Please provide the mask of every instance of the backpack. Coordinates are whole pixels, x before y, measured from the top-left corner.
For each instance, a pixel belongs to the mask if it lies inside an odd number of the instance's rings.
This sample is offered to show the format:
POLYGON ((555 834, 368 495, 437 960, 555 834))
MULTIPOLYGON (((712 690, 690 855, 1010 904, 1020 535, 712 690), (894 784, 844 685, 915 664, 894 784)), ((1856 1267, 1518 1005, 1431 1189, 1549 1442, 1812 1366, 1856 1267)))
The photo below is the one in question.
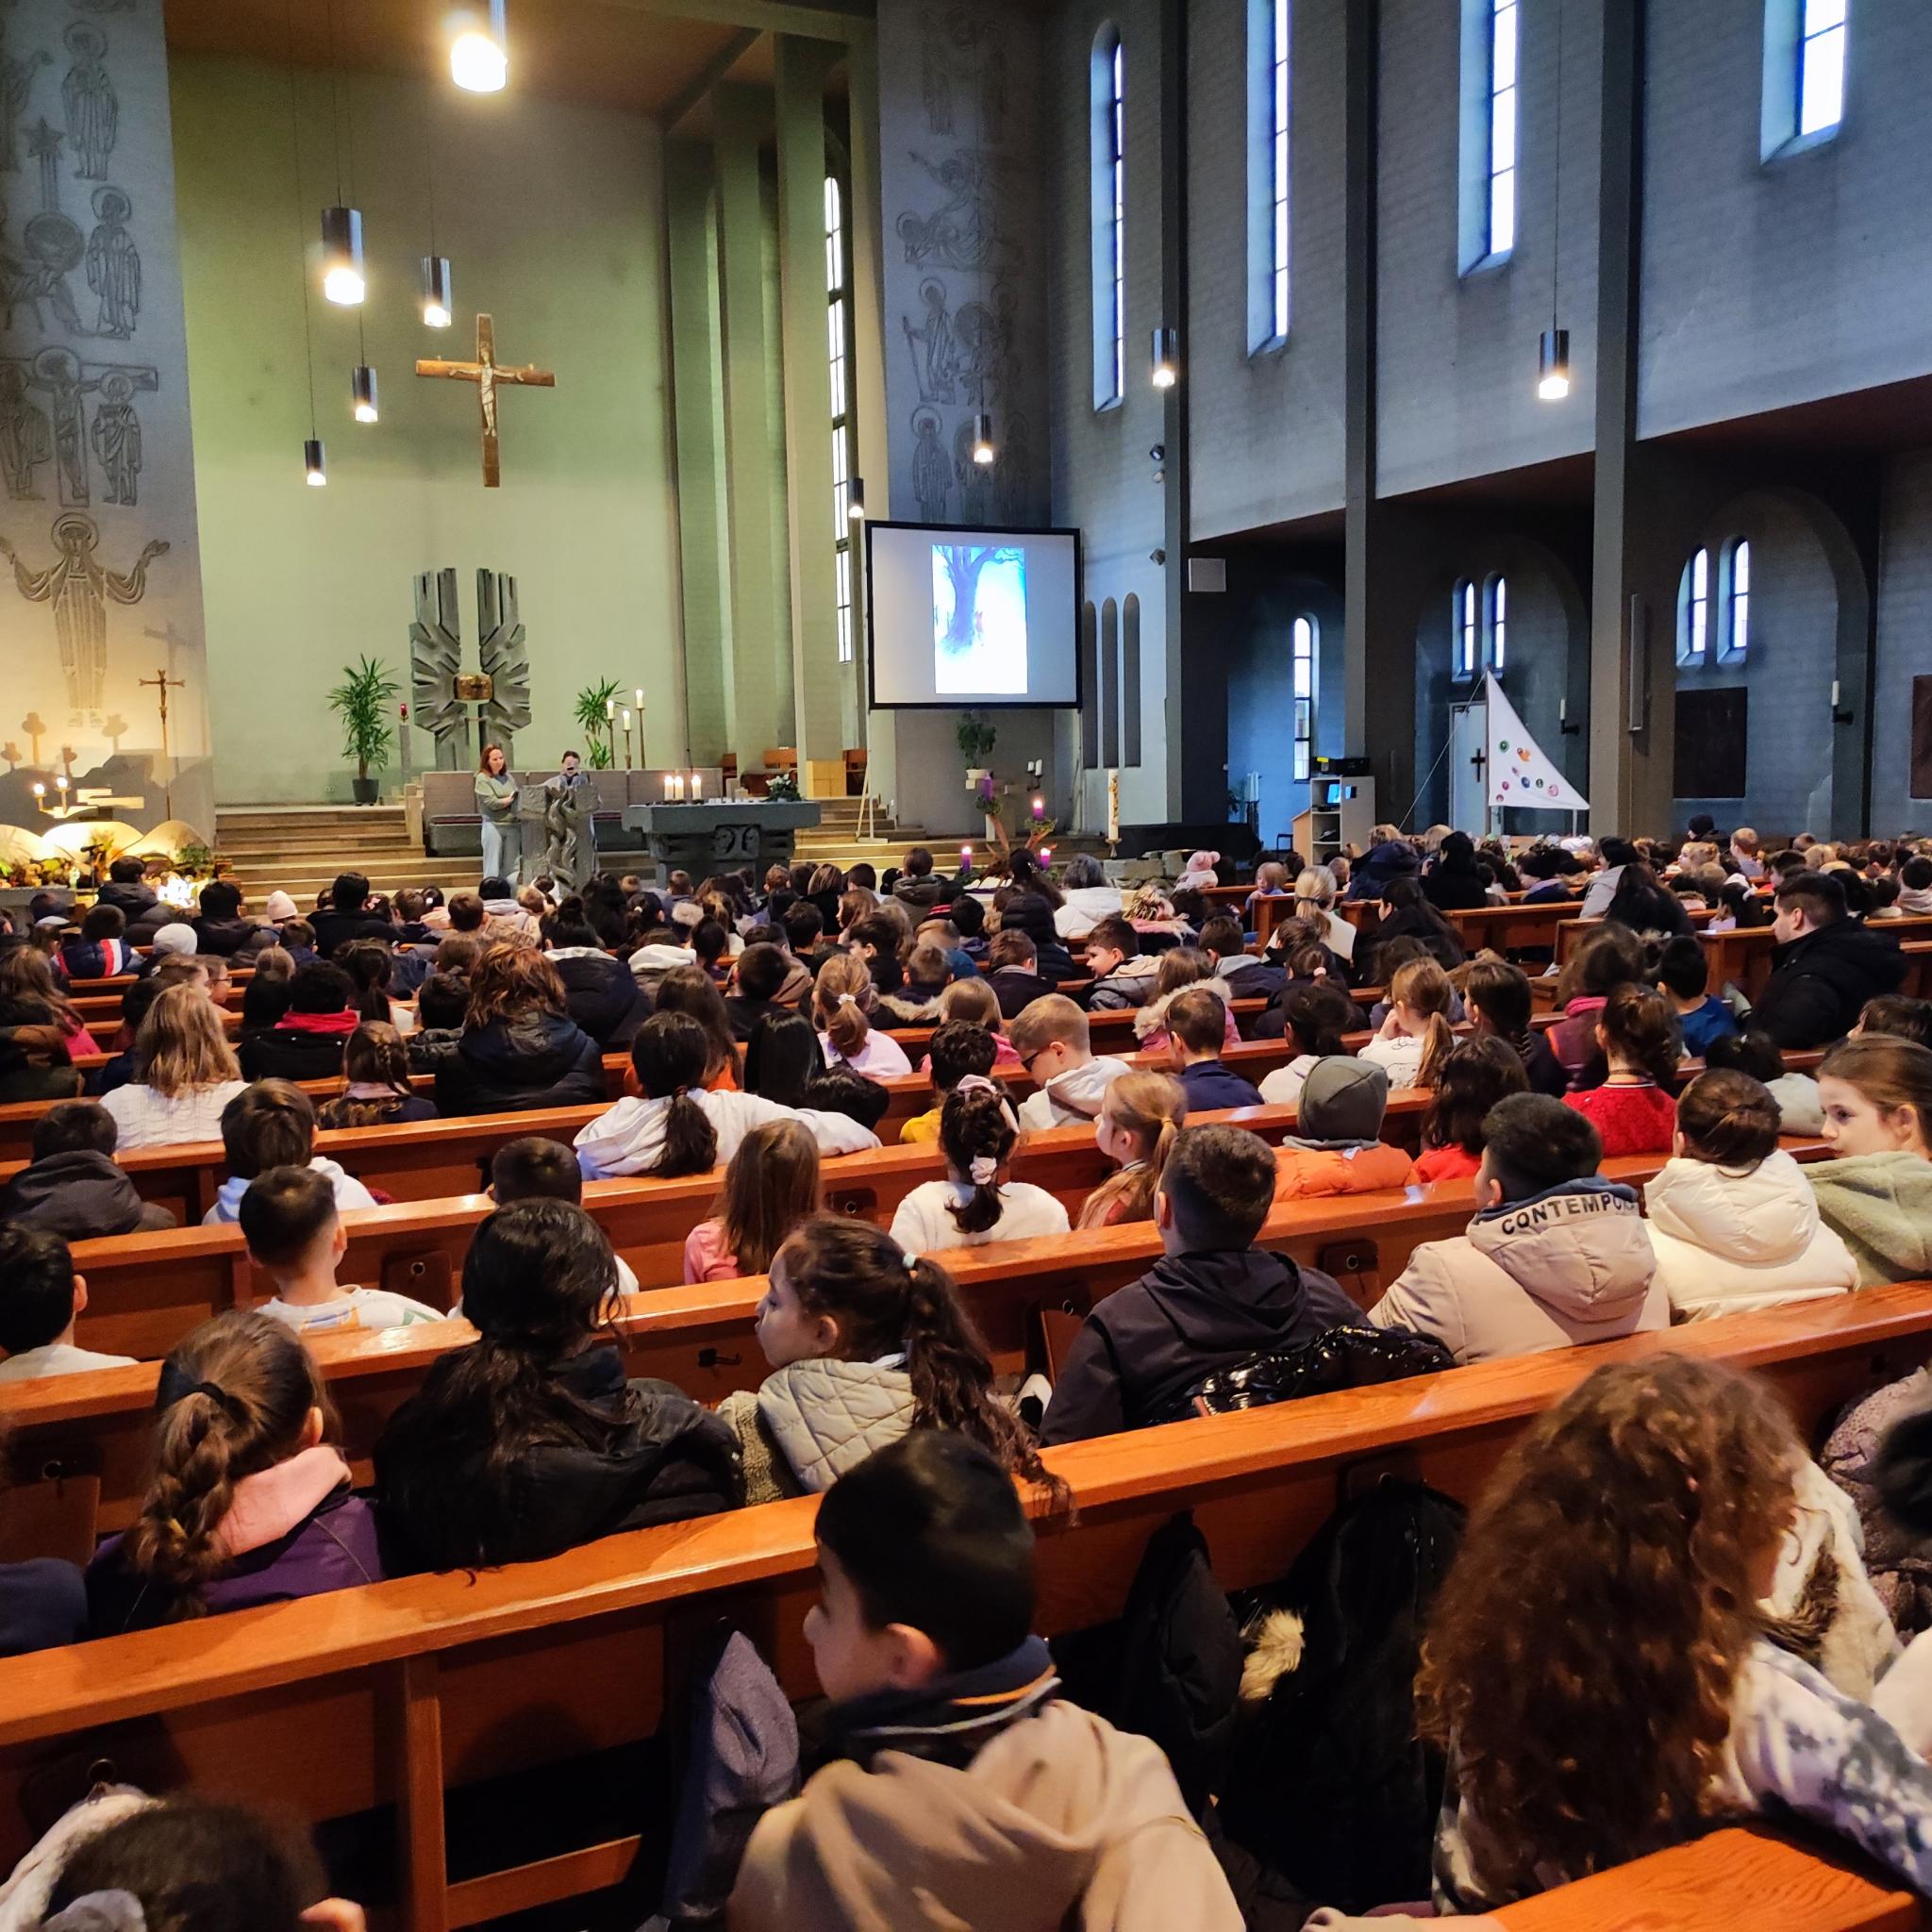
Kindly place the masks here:
POLYGON ((1333 1515, 1279 1584, 1245 1598, 1244 1638, 1251 1649, 1241 1694, 1246 1711, 1222 1788, 1221 1819, 1229 1836, 1304 1895, 1352 1911, 1429 1897, 1432 1843, 1442 1794, 1443 1757, 1415 1737, 1413 1689, 1428 1613, 1459 1543, 1467 1513, 1459 1504, 1420 1483, 1387 1476, 1333 1515))
POLYGON ((1456 1366, 1453 1355, 1438 1341, 1399 1329, 1381 1330, 1361 1324, 1336 1326, 1291 1349, 1260 1352, 1233 1366, 1212 1372, 1176 1398, 1150 1422, 1164 1423, 1267 1406, 1285 1401, 1431 1374, 1456 1366))

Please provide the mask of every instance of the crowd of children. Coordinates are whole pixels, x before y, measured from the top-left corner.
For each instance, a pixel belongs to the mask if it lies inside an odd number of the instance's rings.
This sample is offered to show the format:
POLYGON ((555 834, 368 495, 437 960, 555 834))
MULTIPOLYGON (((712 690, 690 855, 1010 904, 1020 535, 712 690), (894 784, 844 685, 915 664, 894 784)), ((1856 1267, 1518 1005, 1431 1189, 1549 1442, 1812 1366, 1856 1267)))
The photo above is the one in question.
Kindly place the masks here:
MULTIPOLYGON (((1545 1030, 1524 970, 1462 943, 1441 913, 1492 903, 1508 858, 1457 836, 1379 841, 1346 888, 1384 911, 1371 937, 1336 913, 1344 882, 1298 860, 1255 889, 1293 908, 1263 958, 1200 891, 1214 854, 1166 902, 1124 904, 1096 869, 1065 886, 1026 863, 986 904, 915 853, 903 874, 715 879, 667 903, 617 880, 558 906, 508 889, 386 908, 346 874, 313 917, 253 923, 231 891, 149 956, 91 913, 76 941, 1 944, 0 1074, 43 1074, 94 1054, 67 987, 138 965, 115 1084, 48 1107, 0 1200, 0 1384, 125 1366, 82 1345, 90 1299, 69 1242, 170 1226, 115 1159, 126 1148, 219 1139, 226 1175, 207 1221, 234 1224, 272 1297, 202 1324, 161 1364, 150 1471, 135 1519, 78 1575, 55 1562, 0 1565, 0 1651, 22 1652, 441 1570, 532 1561, 617 1531, 817 1494, 820 1602, 806 1626, 829 1709, 803 1792, 760 1818, 738 1869, 732 1924, 1012 1923, 1240 1926, 1253 1895, 1156 1744, 1080 1707, 1033 1629, 1032 1541, 1016 1479, 1065 1513, 1074 1497, 1041 1452, 1218 1407, 1229 1381, 1292 1380, 1316 1348, 1392 1337, 1407 1369, 1522 1356, 1932 1277, 1932 1008, 1888 984, 1876 881, 1932 864, 1905 849, 1766 855, 1741 831, 1718 865, 1774 875, 1780 950, 1757 1010, 1710 981, 1688 911, 1733 906, 1699 845, 1524 857, 1524 875, 1594 892, 1610 917, 1567 960, 1545 1030), (348 1213, 376 1206, 340 1131, 572 1105, 602 1108, 567 1148, 539 1134, 500 1149, 457 1304, 475 1339, 439 1354, 375 1441, 373 1485, 358 1491, 310 1335, 440 1322, 449 1311, 341 1276, 348 1213), (587 1179, 717 1177, 682 1246, 687 1283, 760 1276, 758 1385, 709 1409, 670 1384, 628 1378, 611 1318, 639 1282, 581 1201, 587 1179), (1160 1258, 1091 1308, 1027 1402, 998 1374, 943 1257, 951 1251, 1136 1224, 1158 1233, 1160 1258), (1370 1306, 1269 1240, 1284 1203, 1466 1188, 1468 1228, 1415 1249, 1370 1306), (934 1105, 898 1131, 938 1158, 882 1227, 824 1212, 824 1160, 874 1148, 909 1026, 922 1026, 934 1105), (1066 1200, 1014 1173, 1028 1134, 1088 1127, 1108 1175, 1066 1200), (1295 1051, 1257 1089, 1239 1068, 1235 1003, 1258 1000, 1295 1051), (1135 1008, 1137 1061, 1097 1050, 1089 1013, 1135 1008), (253 965, 237 1045, 224 1018, 227 958, 253 965), (1815 1081, 1785 1071, 1782 1051, 1830 1044, 1815 1081), (1274 1141, 1240 1124, 1263 1106, 1295 1110, 1274 1141), (606 1105, 605 1050, 628 1053, 626 1094, 606 1105), (1389 1128, 1391 1093, 1417 1120, 1415 1159, 1389 1128), (343 1086, 319 1108, 297 1082, 325 1073, 343 1086)), ((1932 1723, 1898 1639, 1932 1624, 1932 1594, 1910 1582, 1932 1502, 1879 1453, 1932 1404, 1924 1376, 1844 1421, 1829 1484, 1757 1384, 1668 1350, 1601 1369, 1522 1436, 1478 1507, 1428 1620, 1414 1712, 1449 1768, 1434 1865, 1442 1907, 1484 1909, 1687 1836, 1713 1816, 1800 1816, 1841 1835, 1910 1884, 1932 1888, 1932 1723), (1826 1621, 1807 1649, 1792 1636, 1803 1605, 1826 1621), (1627 1670, 1603 1659, 1650 1620, 1627 1670)), ((183 1798, 148 1806, 83 1842, 54 1887, 163 1897, 186 1845, 220 1869, 260 1825, 183 1798)), ((353 1922, 300 1857, 258 1844, 256 1874, 318 1924, 353 1922)))

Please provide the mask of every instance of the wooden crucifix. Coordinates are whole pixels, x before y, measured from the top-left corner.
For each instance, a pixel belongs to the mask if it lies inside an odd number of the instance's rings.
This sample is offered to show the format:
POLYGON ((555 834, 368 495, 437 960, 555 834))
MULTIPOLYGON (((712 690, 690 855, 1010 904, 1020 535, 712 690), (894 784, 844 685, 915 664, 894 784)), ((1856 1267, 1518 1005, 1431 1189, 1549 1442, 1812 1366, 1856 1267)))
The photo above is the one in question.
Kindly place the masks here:
POLYGON ((481 420, 483 482, 486 488, 500 488, 500 476, 497 385, 504 384, 555 388, 555 374, 530 365, 517 366, 500 364, 495 360, 492 318, 488 314, 478 314, 476 327, 476 360, 468 362, 433 358, 418 358, 414 371, 419 376, 464 380, 477 384, 481 420))

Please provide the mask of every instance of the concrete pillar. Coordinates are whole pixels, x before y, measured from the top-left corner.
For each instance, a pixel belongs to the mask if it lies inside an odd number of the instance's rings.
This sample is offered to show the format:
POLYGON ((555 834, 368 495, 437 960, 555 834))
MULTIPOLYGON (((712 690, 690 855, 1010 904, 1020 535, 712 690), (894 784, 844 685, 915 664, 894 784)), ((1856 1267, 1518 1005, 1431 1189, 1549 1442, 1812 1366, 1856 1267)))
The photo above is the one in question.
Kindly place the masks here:
POLYGON ((779 524, 783 504, 782 483, 774 490, 774 468, 783 473, 783 424, 774 419, 772 377, 781 348, 767 304, 767 231, 761 150, 769 126, 769 99, 748 87, 720 86, 713 94, 713 153, 717 185, 718 247, 728 544, 730 618, 724 687, 727 734, 742 765, 755 765, 766 748, 790 741, 793 715, 791 650, 782 612, 790 595, 779 578, 786 540, 779 524))
POLYGON ((731 747, 727 674, 732 658, 730 555, 714 171, 710 150, 696 142, 668 142, 665 162, 677 504, 682 591, 685 704, 682 723, 655 709, 645 746, 658 764, 682 762, 688 749, 692 761, 708 765, 731 747))
MULTIPOLYGON (((866 482, 869 515, 877 518, 891 515, 884 347, 884 275, 879 134, 877 33, 869 27, 856 36, 848 50, 850 191, 846 207, 850 243, 856 471, 866 482)), ((866 618, 871 588, 865 575, 863 530, 855 532, 854 557, 857 631, 855 659, 841 684, 846 712, 846 743, 869 746, 868 789, 880 797, 891 796, 895 774, 891 729, 871 732, 867 711, 869 641, 866 618)))
POLYGON ((840 51, 830 42, 779 34, 774 40, 774 102, 777 135, 778 231, 786 434, 791 664, 797 744, 801 759, 838 758, 844 742, 836 607, 834 473, 832 459, 824 193, 827 156, 824 104, 825 78, 840 51))

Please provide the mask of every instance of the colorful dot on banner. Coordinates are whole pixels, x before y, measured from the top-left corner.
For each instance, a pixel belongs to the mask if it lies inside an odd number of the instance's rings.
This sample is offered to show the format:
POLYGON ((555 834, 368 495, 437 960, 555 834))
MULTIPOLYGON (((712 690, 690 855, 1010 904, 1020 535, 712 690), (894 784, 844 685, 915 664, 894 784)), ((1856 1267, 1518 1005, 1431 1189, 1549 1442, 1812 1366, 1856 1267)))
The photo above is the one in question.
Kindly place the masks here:
POLYGON ((1529 760, 1531 756, 1530 749, 1526 746, 1518 748, 1518 758, 1526 764, 1529 760))
POLYGON ((1509 749, 1508 741, 1499 739, 1498 743, 1498 747, 1499 751, 1507 752, 1509 749))
POLYGON ((1535 789, 1544 789, 1544 780, 1540 777, 1535 780, 1535 789))

